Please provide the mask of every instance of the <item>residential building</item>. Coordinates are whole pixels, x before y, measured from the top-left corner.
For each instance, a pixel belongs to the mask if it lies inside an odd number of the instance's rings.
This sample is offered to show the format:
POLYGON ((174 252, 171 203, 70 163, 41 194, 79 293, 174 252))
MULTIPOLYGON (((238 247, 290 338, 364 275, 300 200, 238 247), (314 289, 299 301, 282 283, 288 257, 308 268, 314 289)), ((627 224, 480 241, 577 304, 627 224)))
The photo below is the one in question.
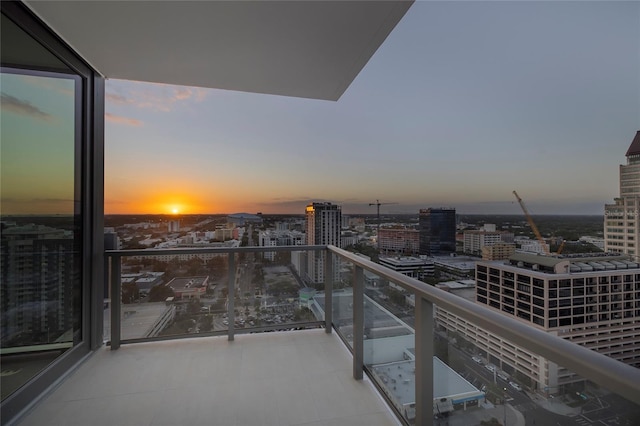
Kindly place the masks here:
MULTIPOLYGON (((640 265, 627 256, 603 253, 547 256, 529 253, 516 253, 506 262, 478 262, 476 269, 476 292, 470 295, 476 302, 527 324, 576 343, 635 367, 640 367, 640 279, 640 265)), ((535 391, 556 393, 568 384, 581 380, 571 372, 537 354, 522 349, 482 328, 464 321, 441 309, 437 309, 438 323, 446 329, 460 333, 484 352, 489 360, 509 373, 518 371, 530 379, 535 391)))
MULTIPOLYGON (((311 203, 306 208, 306 237, 308 245, 333 245, 337 247, 341 247, 341 207, 331 203, 311 203)), ((324 261, 326 254, 323 252, 311 252, 308 256, 307 263, 306 280, 310 283, 318 284, 324 282, 324 261)), ((339 280, 339 266, 336 262, 334 265, 334 280, 339 280)))
POLYGON ((604 218, 604 251, 622 253, 637 256, 639 251, 637 245, 640 238, 640 223, 638 216, 640 209, 640 132, 638 130, 625 155, 628 163, 619 166, 619 197, 614 200, 614 204, 606 204, 604 218))
POLYGON ((421 255, 435 256, 448 254, 456 252, 456 210, 453 208, 429 208, 427 209, 421 209, 419 213, 419 222, 418 226, 419 234, 419 251, 421 255))
POLYGON ((499 242, 488 246, 482 247, 481 251, 483 260, 488 260, 492 261, 499 260, 504 260, 509 258, 515 253, 516 247, 514 243, 499 242))
POLYGON ((420 233, 418 230, 410 228, 380 228, 378 235, 379 249, 381 253, 390 254, 395 254, 414 255, 419 253, 420 233))
POLYGON ((167 223, 167 229, 169 233, 178 232, 180 231, 180 220, 172 220, 167 223))
POLYGON ((74 247, 73 232, 41 225, 27 224, 28 225, 3 227, 0 239, 1 279, 1 299, 2 316, 0 336, 3 348, 12 345, 21 346, 27 344, 45 344, 49 342, 72 339, 70 335, 65 335, 73 326, 74 319, 72 313, 77 301, 73 286, 80 275, 80 255, 74 247))
MULTIPOLYGON (((341 235, 341 248, 345 248, 354 245, 358 244, 360 237, 358 234, 350 231, 343 231, 341 235)), ((344 216, 343 219, 344 221, 344 216)))
POLYGON ((463 253, 479 256, 483 253, 483 248, 499 243, 513 243, 514 237, 513 233, 506 231, 497 231, 494 224, 485 224, 483 228, 479 230, 472 230, 464 231, 463 238, 463 253))
MULTIPOLYGON (((280 230, 268 230, 259 232, 259 246, 283 246, 302 245, 306 244, 306 235, 303 233, 298 231, 280 230)), ((275 252, 265 252, 263 254, 264 258, 272 261, 275 260, 275 252)))

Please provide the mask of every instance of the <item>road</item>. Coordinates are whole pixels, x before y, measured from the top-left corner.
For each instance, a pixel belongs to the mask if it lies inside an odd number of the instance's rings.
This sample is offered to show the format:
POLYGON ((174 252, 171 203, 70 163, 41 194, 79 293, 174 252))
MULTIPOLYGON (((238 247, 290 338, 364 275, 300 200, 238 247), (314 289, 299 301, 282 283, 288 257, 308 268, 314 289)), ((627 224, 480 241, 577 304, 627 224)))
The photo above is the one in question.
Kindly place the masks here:
MULTIPOLYGON (((579 418, 564 416, 548 411, 539 405, 534 401, 524 392, 518 391, 512 388, 507 381, 500 378, 496 374, 495 379, 496 383, 501 389, 505 389, 509 399, 508 404, 515 408, 523 414, 526 426, 586 426, 587 424, 579 422, 579 418)), ((472 360, 470 355, 449 343, 448 348, 450 362, 454 357, 458 359, 458 365, 464 365, 465 371, 458 372, 479 389, 483 385, 488 387, 490 383, 494 383, 494 374, 488 370, 482 365, 477 363, 472 360)), ((455 361, 449 364, 456 365, 455 361)))

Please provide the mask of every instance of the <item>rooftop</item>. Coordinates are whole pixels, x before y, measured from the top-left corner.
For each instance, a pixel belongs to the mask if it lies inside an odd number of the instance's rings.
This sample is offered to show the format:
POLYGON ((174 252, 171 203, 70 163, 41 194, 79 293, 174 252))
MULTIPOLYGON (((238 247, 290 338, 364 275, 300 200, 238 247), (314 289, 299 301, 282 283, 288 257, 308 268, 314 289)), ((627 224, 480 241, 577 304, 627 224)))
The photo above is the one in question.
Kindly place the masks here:
POLYGON ((629 255, 610 253, 582 253, 563 255, 546 255, 534 253, 515 252, 509 259, 509 264, 521 268, 535 270, 550 273, 566 273, 568 269, 571 273, 614 270, 636 269, 640 266, 637 262, 631 261, 629 255))
MULTIPOLYGON (((466 400, 482 398, 485 394, 480 391, 437 357, 433 357, 433 366, 434 376, 433 381, 434 399, 446 398, 451 400, 455 403, 460 403, 466 400)), ((401 361, 378 365, 373 367, 374 373, 379 376, 387 389, 387 391, 392 393, 400 404, 404 405, 407 404, 415 403, 415 360, 401 361)))

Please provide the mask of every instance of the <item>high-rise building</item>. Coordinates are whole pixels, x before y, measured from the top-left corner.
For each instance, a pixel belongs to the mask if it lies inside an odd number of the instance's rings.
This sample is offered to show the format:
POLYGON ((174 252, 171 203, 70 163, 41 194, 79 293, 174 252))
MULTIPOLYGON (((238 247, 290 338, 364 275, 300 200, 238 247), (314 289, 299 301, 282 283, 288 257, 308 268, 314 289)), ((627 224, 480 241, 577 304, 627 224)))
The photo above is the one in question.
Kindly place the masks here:
POLYGON ((420 254, 430 256, 445 255, 456 252, 456 210, 453 208, 429 208, 427 209, 421 209, 419 213, 420 254))
MULTIPOLYGON (((512 316, 532 326, 589 348, 635 367, 640 366, 640 322, 640 264, 621 254, 602 253, 580 254, 564 256, 548 256, 530 253, 516 253, 506 262, 478 262, 476 268, 476 289, 475 302, 489 307, 506 316, 512 316)), ((510 374, 516 371, 530 378, 533 388, 541 392, 557 393, 564 386, 582 379, 564 368, 549 361, 540 355, 515 346, 511 342, 496 337, 489 331, 461 320, 456 316, 438 307, 437 312, 438 324, 448 330, 460 333, 486 354, 488 359, 510 374)))
MULTIPOLYGON (((306 236, 308 245, 333 245, 337 247, 341 247, 341 206, 330 203, 311 203, 306 208, 306 236)), ((324 264, 325 252, 310 252, 308 257, 307 278, 310 283, 324 283, 324 264)), ((337 264, 334 264, 334 280, 339 278, 339 269, 337 264)))
POLYGON ((619 197, 615 199, 615 203, 605 205, 604 226, 605 243, 604 250, 613 252, 624 253, 635 256, 639 253, 637 246, 640 238, 640 226, 638 215, 640 207, 640 132, 638 130, 626 153, 627 164, 619 166, 620 179, 619 192, 619 197))
POLYGON ((2 345, 23 345, 25 339, 31 344, 67 341, 72 338, 74 304, 79 302, 79 295, 74 290, 74 284, 80 277, 80 266, 79 254, 75 247, 72 232, 41 225, 29 224, 3 229, 1 241, 2 322, 1 333, 2 345))

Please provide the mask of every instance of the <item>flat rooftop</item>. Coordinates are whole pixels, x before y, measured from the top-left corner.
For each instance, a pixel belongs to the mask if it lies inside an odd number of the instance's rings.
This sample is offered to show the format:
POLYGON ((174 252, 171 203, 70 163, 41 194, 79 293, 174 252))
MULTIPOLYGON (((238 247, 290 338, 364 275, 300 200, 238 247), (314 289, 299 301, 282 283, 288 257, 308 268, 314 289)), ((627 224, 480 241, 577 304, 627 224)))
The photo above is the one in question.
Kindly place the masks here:
POLYGON ((208 280, 208 276, 202 276, 198 277, 185 277, 175 278, 170 281, 167 285, 171 287, 172 289, 177 290, 192 288, 198 288, 206 286, 206 281, 208 280))
MULTIPOLYGON (((415 403, 415 361, 409 360, 376 365, 371 370, 378 376, 392 397, 402 405, 415 403)), ((448 398, 455 404, 476 399, 483 398, 484 394, 438 358, 433 356, 433 369, 434 373, 433 384, 434 399, 448 398)))
POLYGON ((437 256, 432 258, 433 262, 437 265, 465 272, 475 270, 476 262, 481 259, 465 256, 437 256))

